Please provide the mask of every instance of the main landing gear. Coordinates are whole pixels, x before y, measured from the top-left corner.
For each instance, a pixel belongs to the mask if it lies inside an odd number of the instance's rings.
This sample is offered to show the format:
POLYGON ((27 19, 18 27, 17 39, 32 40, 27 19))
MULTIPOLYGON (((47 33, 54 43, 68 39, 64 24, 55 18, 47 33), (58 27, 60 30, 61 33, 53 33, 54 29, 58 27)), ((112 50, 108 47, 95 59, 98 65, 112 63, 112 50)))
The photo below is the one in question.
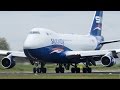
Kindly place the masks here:
MULTIPOLYGON (((55 70, 56 73, 64 73, 65 70, 64 69, 63 64, 58 64, 59 68, 58 66, 55 70)), ((71 72, 74 73, 80 73, 80 68, 77 67, 77 65, 76 63, 72 69, 71 67, 71 72)), ((68 67, 67 66, 67 68, 68 68, 68 67)))
POLYGON ((58 64, 59 66, 60 67, 56 67, 55 70, 56 73, 64 73, 64 69, 62 64, 58 64))
POLYGON ((92 69, 88 67, 84 68, 83 69, 83 73, 91 73, 92 71, 92 69))
POLYGON ((75 64, 74 67, 71 68, 71 73, 80 73, 80 68, 77 67, 77 64, 75 64))
MULTIPOLYGON (((92 71, 92 69, 87 65, 89 64, 84 65, 87 67, 82 68, 83 73, 91 73, 92 71)), ((77 64, 74 64, 76 65, 72 68, 71 69, 71 73, 80 73, 80 68, 77 67, 77 64)))
MULTIPOLYGON (((45 67, 45 63, 35 62, 34 63, 35 67, 33 69, 33 73, 46 73, 47 69, 45 67), (40 66, 39 67, 39 65, 40 65, 40 66)), ((65 69, 63 65, 64 64, 58 64, 58 67, 55 68, 55 72, 58 73, 64 73, 65 69)), ((88 63, 86 62, 85 66, 87 66, 82 69, 83 73, 91 73, 92 71, 92 69, 90 68, 88 63)), ((77 67, 77 64, 71 66, 73 66, 71 69, 71 73, 80 73, 80 68, 77 67)), ((67 67, 68 69, 70 68, 68 67, 67 67)))
MULTIPOLYGON (((64 73, 65 69, 63 66, 63 64, 58 64, 58 67, 55 68, 55 72, 58 73, 64 73)), ((86 62, 85 66, 87 67, 82 68, 83 73, 91 73, 92 71, 92 70, 89 66, 88 62, 86 62)), ((71 73, 80 73, 80 68, 77 67, 77 62, 76 64, 71 66, 73 66, 71 69, 71 73)), ((67 66, 67 68, 68 68, 68 67, 67 66)))
POLYGON ((83 73, 91 73, 92 71, 93 70, 89 67, 88 63, 90 62, 86 62, 85 66, 87 67, 83 68, 83 73))
POLYGON ((46 65, 43 63, 37 62, 33 63, 35 64, 35 67, 33 69, 33 73, 46 73, 47 70, 44 66, 46 65), (41 64, 41 67, 38 66, 41 64))

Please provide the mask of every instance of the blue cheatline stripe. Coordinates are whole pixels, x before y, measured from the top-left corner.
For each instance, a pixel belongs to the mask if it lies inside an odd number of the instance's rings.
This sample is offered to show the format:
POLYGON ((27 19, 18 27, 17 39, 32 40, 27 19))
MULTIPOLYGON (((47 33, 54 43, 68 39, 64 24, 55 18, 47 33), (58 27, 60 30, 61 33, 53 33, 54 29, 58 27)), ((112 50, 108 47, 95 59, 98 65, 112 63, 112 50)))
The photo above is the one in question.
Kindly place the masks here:
MULTIPOLYGON (((42 60, 46 62, 49 62, 62 63, 70 62, 70 59, 69 62, 64 53, 66 51, 72 51, 72 50, 64 46, 60 45, 49 45, 51 46, 41 47, 43 48, 31 49, 24 49, 24 51, 27 57, 33 59, 37 58, 38 60, 42 60), (59 53, 56 53, 57 52, 59 53)), ((73 62, 75 61, 76 62, 74 59, 73 62)))

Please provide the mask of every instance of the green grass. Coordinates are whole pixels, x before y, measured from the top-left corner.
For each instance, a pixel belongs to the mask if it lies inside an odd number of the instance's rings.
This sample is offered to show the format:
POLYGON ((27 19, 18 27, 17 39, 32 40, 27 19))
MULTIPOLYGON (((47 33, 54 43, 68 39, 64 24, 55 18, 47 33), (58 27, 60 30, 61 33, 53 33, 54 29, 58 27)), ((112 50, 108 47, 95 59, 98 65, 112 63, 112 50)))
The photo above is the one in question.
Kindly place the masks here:
POLYGON ((120 79, 120 75, 111 75, 107 74, 105 75, 91 74, 74 74, 70 75, 72 74, 68 75, 60 75, 62 74, 58 75, 59 74, 56 75, 42 74, 37 75, 39 74, 35 75, 36 74, 25 75, 18 75, 14 74, 16 75, 12 74, 14 75, 7 75, 1 76, 0 74, 0 79, 120 79))
MULTIPOLYGON (((32 70, 34 66, 30 64, 29 65, 25 65, 20 63, 17 63, 16 66, 10 69, 4 69, 0 64, 0 72, 21 72, 28 71, 32 72, 32 70)), ((54 70, 56 66, 55 64, 47 64, 46 67, 48 71, 54 71, 54 70)))
POLYGON ((19 72, 24 71, 32 71, 33 66, 31 65, 18 64, 16 64, 16 66, 10 69, 4 69, 1 65, 0 68, 0 72, 10 72, 8 71, 12 72, 21 71, 19 72))

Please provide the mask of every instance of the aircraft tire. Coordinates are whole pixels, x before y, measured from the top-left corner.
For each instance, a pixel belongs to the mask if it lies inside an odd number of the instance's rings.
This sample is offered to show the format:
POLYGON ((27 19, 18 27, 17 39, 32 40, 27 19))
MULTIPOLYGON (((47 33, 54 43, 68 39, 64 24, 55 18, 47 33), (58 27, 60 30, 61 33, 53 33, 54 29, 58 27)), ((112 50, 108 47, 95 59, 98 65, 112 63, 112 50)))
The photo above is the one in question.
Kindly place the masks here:
POLYGON ((41 68, 37 68, 37 73, 41 73, 41 68))
POLYGON ((47 69, 45 68, 41 68, 41 72, 44 73, 46 73, 47 69))
POLYGON ((57 68, 55 69, 56 73, 59 73, 59 68, 57 68))
POLYGON ((87 73, 87 68, 83 68, 83 73, 87 73))
POLYGON ((76 68, 76 73, 80 73, 80 68, 76 68))
POLYGON ((64 73, 64 68, 61 68, 59 69, 61 73, 64 73))
POLYGON ((90 73, 92 72, 92 69, 91 68, 87 68, 87 72, 90 73))
POLYGON ((71 68, 71 73, 75 73, 75 68, 71 68))
POLYGON ((33 73, 36 73, 37 70, 34 66, 33 71, 33 73))

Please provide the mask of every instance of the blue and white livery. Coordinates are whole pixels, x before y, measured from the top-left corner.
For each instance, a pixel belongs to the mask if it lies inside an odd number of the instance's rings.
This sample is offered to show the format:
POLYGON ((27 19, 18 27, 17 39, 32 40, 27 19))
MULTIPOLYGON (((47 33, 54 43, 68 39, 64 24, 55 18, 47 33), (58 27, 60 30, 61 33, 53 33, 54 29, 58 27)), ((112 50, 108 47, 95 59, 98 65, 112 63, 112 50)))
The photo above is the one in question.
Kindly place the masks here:
POLYGON ((6 51, 0 50, 0 54, 5 55, 7 56, 2 59, 2 66, 7 69, 11 68, 15 66, 15 61, 13 57, 20 57, 27 58, 29 59, 31 64, 36 66, 33 68, 33 72, 36 73, 46 73, 47 69, 45 68, 45 64, 48 63, 57 63, 58 67, 55 68, 56 73, 64 73, 65 68, 67 70, 71 69, 70 68, 70 65, 72 65, 71 72, 74 73, 80 73, 80 68, 76 66, 80 63, 84 63, 85 67, 85 68, 82 69, 83 73, 91 73, 92 69, 88 66, 95 65, 96 65, 96 61, 101 61, 102 64, 107 67, 113 66, 115 63, 116 62, 115 59, 119 57, 117 55, 120 51, 120 49, 108 50, 100 50, 104 44, 112 43, 115 42, 119 42, 120 40, 106 42, 105 43, 104 38, 101 34, 102 30, 102 23, 103 11, 96 11, 91 28, 89 32, 90 33, 86 35, 64 34, 57 33, 48 29, 42 28, 35 28, 31 30, 24 43, 24 44, 23 48, 24 52, 8 51, 6 51))

